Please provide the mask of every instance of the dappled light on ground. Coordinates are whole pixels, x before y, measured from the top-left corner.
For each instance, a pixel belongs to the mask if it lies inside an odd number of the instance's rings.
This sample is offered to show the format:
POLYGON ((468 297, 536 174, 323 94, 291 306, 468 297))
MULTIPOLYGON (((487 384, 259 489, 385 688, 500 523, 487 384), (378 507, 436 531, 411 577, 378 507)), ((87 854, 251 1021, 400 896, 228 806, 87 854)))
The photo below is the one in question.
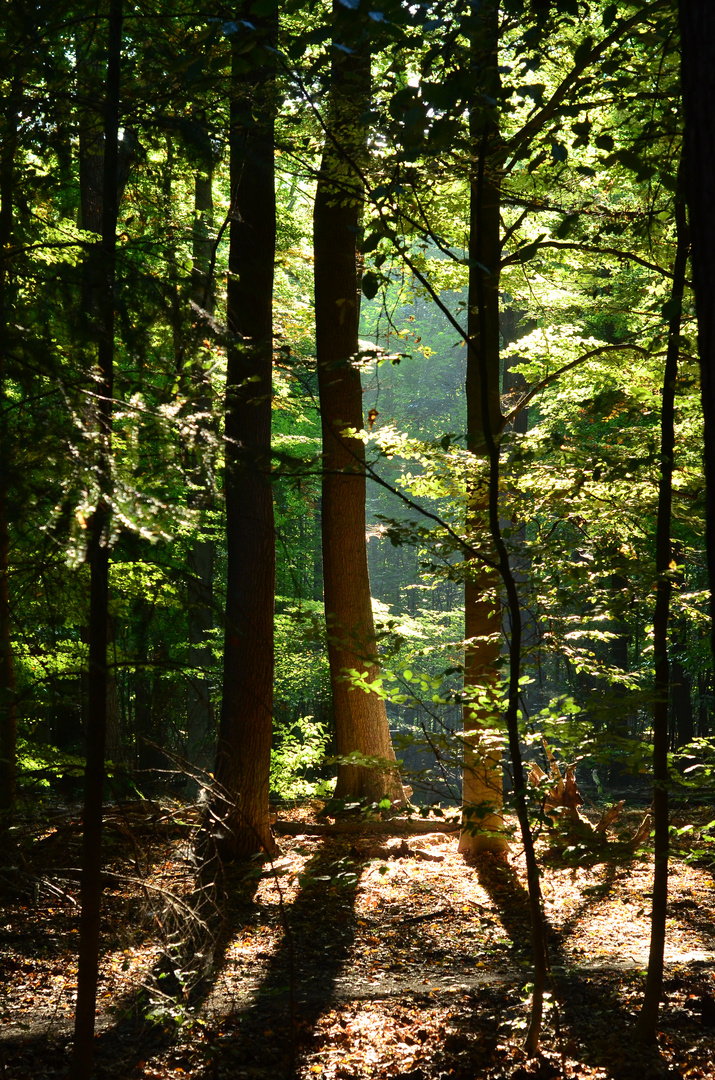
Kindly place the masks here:
MULTIPOLYGON (((406 839, 363 835, 282 837, 279 858, 232 868, 221 936, 214 944, 213 965, 197 989, 164 994, 162 921, 170 895, 188 904, 194 870, 187 853, 192 823, 165 822, 161 836, 150 818, 130 814, 124 838, 109 846, 100 984, 97 1053, 103 1075, 113 1080, 188 1077, 198 1080, 272 1080, 276 1078, 467 1080, 560 1075, 621 1080, 660 1076, 672 1064, 682 1077, 711 1077, 710 1049, 715 1028, 715 889, 708 869, 673 861, 660 1058, 632 1059, 623 1051, 639 1004, 648 945, 651 860, 646 855, 615 866, 597 861, 571 867, 551 860, 542 877, 553 972, 540 1062, 527 1062, 520 1050, 530 990, 530 949, 522 859, 516 847, 508 862, 486 855, 469 865, 457 852, 457 836, 438 832, 406 839)), ((44 891, 13 904, 5 897, 2 1000, 4 1080, 61 1076, 67 1065, 76 977, 77 884, 68 874, 75 837, 68 819, 57 824, 57 839, 30 845, 33 872, 44 891)), ((290 815, 309 826, 309 810, 295 810, 290 815)))

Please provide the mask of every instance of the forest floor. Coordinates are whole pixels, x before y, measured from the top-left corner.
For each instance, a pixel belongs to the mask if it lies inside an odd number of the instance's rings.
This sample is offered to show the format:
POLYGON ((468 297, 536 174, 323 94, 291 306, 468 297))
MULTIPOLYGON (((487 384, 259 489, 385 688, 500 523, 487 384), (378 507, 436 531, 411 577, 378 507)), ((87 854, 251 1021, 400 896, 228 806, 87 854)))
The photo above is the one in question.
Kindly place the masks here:
MULTIPOLYGON (((522 856, 516 842, 507 861, 484 855, 470 864, 457 852, 457 836, 436 831, 419 837, 311 836, 309 808, 280 813, 306 825, 306 834, 280 838, 281 853, 274 861, 228 872, 229 897, 220 922, 207 909, 195 915, 194 821, 183 807, 146 803, 110 808, 105 835, 106 876, 96 1048, 97 1076, 111 1080, 250 1080, 348 1080, 500 1080, 556 1076, 648 1080, 664 1077, 715 1078, 715 851, 702 850, 697 863, 677 854, 672 863, 664 1001, 657 1049, 639 1052, 631 1038, 647 965, 652 856, 631 854, 616 840, 599 854, 570 865, 552 841, 540 839, 544 896, 550 928, 551 977, 540 1059, 527 1060, 521 1049, 530 995, 530 938, 522 856)), ((0 1075, 3 1080, 48 1080, 65 1075, 71 1049, 79 915, 77 875, 81 831, 77 814, 61 809, 23 827, 11 867, 0 868, 0 1075)), ((713 811, 688 809, 687 819, 709 821, 713 811)), ((642 814, 633 813, 621 824, 633 832, 642 814)))

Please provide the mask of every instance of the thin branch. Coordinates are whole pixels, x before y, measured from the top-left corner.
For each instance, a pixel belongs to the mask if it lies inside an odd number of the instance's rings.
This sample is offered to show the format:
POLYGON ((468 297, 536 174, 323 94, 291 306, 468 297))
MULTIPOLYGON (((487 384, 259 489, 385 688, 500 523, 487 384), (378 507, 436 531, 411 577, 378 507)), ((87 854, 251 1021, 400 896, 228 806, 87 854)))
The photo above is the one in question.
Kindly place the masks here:
MULTIPOLYGON (((632 261, 665 277, 673 279, 673 273, 658 265, 650 262, 633 253, 619 249, 575 242, 552 240, 544 240, 537 243, 536 250, 547 247, 560 249, 585 251, 599 254, 610 255, 632 261)), ((501 268, 520 263, 519 250, 516 251, 501 261, 501 268)), ((523 218, 528 211, 524 211, 523 218)))
POLYGON ((665 355, 661 353, 653 353, 643 347, 637 345, 625 344, 600 346, 566 364, 541 380, 526 393, 504 419, 505 426, 513 422, 515 418, 529 403, 538 393, 571 369, 590 359, 600 355, 620 352, 624 350, 634 351, 644 356, 655 357, 665 355))

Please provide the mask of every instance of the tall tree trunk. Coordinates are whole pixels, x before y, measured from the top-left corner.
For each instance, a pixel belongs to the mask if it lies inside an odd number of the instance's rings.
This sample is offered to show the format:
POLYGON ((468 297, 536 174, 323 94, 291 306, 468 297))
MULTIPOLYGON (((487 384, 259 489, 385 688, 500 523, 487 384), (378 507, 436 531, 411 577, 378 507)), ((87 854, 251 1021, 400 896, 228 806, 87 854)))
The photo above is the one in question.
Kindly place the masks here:
MULTIPOLYGON (((496 592, 499 577, 505 589, 510 630, 508 692, 505 718, 513 777, 513 797, 525 854, 534 968, 531 1007, 524 1047, 529 1057, 538 1054, 547 970, 546 928, 540 885, 540 878, 526 802, 526 782, 519 737, 519 685, 522 643, 522 615, 516 580, 501 528, 499 500, 501 412, 499 394, 499 176, 498 133, 496 115, 488 103, 499 100, 498 47, 499 21, 498 0, 494 0, 472 9, 464 23, 472 41, 473 89, 475 104, 470 113, 470 139, 474 155, 470 196, 470 259, 467 392, 468 424, 468 446, 485 460, 487 470, 481 481, 487 495, 468 488, 468 513, 481 512, 481 547, 488 536, 492 566, 488 575, 483 563, 477 580, 496 592)), ((484 836, 463 830, 459 849, 472 850, 470 842, 477 840, 477 850, 489 847, 498 851, 507 845, 504 833, 496 831, 501 823, 501 775, 498 758, 489 746, 478 745, 480 798, 491 807, 492 831, 484 836)), ((496 663, 495 651, 485 649, 483 662, 466 664, 465 679, 474 679, 489 701, 483 717, 493 724, 499 712, 497 678, 487 667, 488 662, 496 663)), ((467 580, 467 631, 477 624, 477 615, 469 615, 469 601, 481 606, 486 600, 471 595, 467 580)), ((493 626, 491 610, 482 610, 484 631, 493 626)), ((486 646, 492 645, 491 633, 480 634, 486 646)), ((481 718, 469 716, 470 724, 481 718)))
POLYGON ((109 615, 107 630, 107 645, 109 656, 107 675, 107 707, 105 757, 112 762, 119 762, 124 758, 122 738, 116 657, 117 653, 116 646, 114 620, 109 615))
POLYGON ((661 417, 661 458, 656 531, 656 566, 657 582, 653 629, 655 676, 655 700, 653 718, 653 781, 654 871, 649 960, 644 999, 635 1030, 636 1038, 642 1043, 654 1043, 656 1039, 659 1003, 662 998, 669 847, 668 798, 669 773, 668 766, 669 733, 668 728, 669 665, 668 654, 668 622, 672 584, 670 575, 672 555, 671 534, 672 480, 675 444, 675 387, 678 371, 681 312, 689 245, 688 229, 684 199, 679 191, 675 213, 677 242, 671 298, 674 310, 670 320, 668 345, 663 383, 661 417))
POLYGON ((270 465, 272 376, 272 300, 275 239, 274 142, 274 98, 276 15, 261 20, 249 14, 245 13, 257 30, 253 52, 245 54, 245 30, 235 35, 233 53, 230 147, 231 209, 227 321, 233 339, 228 349, 225 434, 225 475, 227 570, 223 688, 216 777, 228 795, 227 836, 221 847, 230 858, 277 850, 270 831, 268 806, 273 697, 274 641, 275 540, 270 465))
MULTIPOLYGON (((187 716, 187 757, 191 765, 206 769, 211 759, 215 735, 210 683, 207 673, 212 663, 210 633, 213 628, 213 576, 215 545, 213 537, 207 533, 206 511, 213 506, 216 425, 213 420, 213 397, 210 377, 199 355, 193 355, 189 373, 189 390, 196 417, 196 445, 189 466, 192 484, 188 504, 198 512, 202 536, 192 542, 188 558, 188 604, 189 662, 192 673, 188 689, 187 716)), ((214 291, 211 271, 213 210, 212 183, 213 161, 209 158, 197 168, 195 177, 193 255, 191 299, 198 308, 212 314, 214 306, 214 291)), ((199 319, 197 330, 202 331, 203 327, 199 319)))
POLYGON ((122 0, 110 0, 105 106, 102 235, 99 251, 91 255, 97 279, 95 294, 99 299, 98 349, 97 353, 99 450, 96 465, 99 487, 96 507, 89 524, 88 557, 90 564, 89 675, 89 707, 83 826, 81 901, 78 983, 73 1055, 71 1069, 72 1080, 88 1080, 92 1070, 99 945, 101 890, 101 841, 108 684, 107 659, 109 534, 111 514, 111 445, 114 345, 114 310, 117 200, 117 182, 122 14, 122 0))
POLYGON ((698 730, 697 732, 699 737, 708 737, 711 732, 711 723, 709 718, 712 714, 713 691, 712 672, 701 672, 698 676, 698 693, 699 697, 698 716, 698 730))
POLYGON ((5 127, 0 144, 0 832, 8 825, 15 802, 16 782, 17 707, 15 673, 11 637, 11 613, 9 587, 9 551, 10 547, 8 501, 11 464, 11 441, 5 397, 6 361, 11 303, 9 293, 10 246, 13 232, 13 210, 15 179, 15 160, 18 138, 18 121, 22 97, 22 79, 16 69, 4 113, 5 127))
POLYGON ((365 448, 361 439, 344 435, 345 429, 363 430, 361 378, 355 360, 358 352, 359 296, 356 237, 362 220, 364 189, 361 171, 365 164, 367 130, 360 120, 370 101, 370 52, 366 41, 361 41, 359 18, 334 0, 334 33, 351 52, 333 49, 327 132, 316 193, 313 219, 317 366, 322 428, 323 464, 321 511, 324 593, 337 751, 341 758, 355 753, 383 760, 380 768, 340 762, 335 798, 405 801, 396 767, 384 702, 374 693, 353 687, 346 673, 353 672, 372 683, 379 675, 368 569, 365 529, 365 448))
POLYGON ((701 389, 704 424, 704 451, 706 490, 706 539, 710 594, 711 630, 711 649, 715 668, 715 126, 712 121, 715 111, 715 6, 711 0, 679 0, 682 60, 681 75, 685 129, 684 155, 685 159, 685 182, 692 237, 692 263, 698 325, 698 346, 701 376, 701 389))
MULTIPOLYGON (((685 746, 695 738, 694 712, 692 702, 692 682, 690 674, 683 662, 687 655, 688 645, 688 622, 686 614, 682 613, 672 622, 671 632, 670 665, 671 749, 675 749, 685 746)), ((676 540, 672 544, 673 550, 672 557, 679 569, 673 573, 673 585, 678 591, 682 591, 685 585, 685 575, 682 568, 685 556, 682 541, 676 540)))
MULTIPOLYGON (((625 616, 625 605, 627 596, 628 580, 619 570, 614 570, 610 577, 610 589, 613 599, 611 615, 614 620, 614 636, 609 643, 609 658, 612 665, 625 672, 629 670, 628 655, 629 637, 628 626, 625 616)), ((622 783, 627 771, 623 765, 623 746, 629 735, 629 721, 628 710, 629 694, 622 685, 617 684, 612 688, 613 700, 613 709, 607 722, 609 734, 612 738, 611 746, 622 752, 609 763, 609 783, 614 786, 622 783)), ((618 544, 614 542, 610 547, 610 556, 614 561, 618 561, 619 551, 618 544)))
MULTIPOLYGON (((466 377, 467 447, 474 456, 474 467, 467 481, 467 525, 475 546, 483 546, 489 531, 484 522, 489 503, 489 480, 483 475, 488 454, 486 425, 496 441, 503 425, 499 394, 500 356, 499 304, 500 224, 499 131, 496 110, 483 104, 483 95, 496 99, 498 87, 497 56, 498 30, 498 4, 490 3, 468 16, 464 26, 472 41, 472 69, 474 105, 470 112, 470 140, 473 154, 470 200, 467 373, 466 377)), ((500 714, 500 680, 497 666, 501 651, 501 605, 498 573, 475 558, 467 562, 465 582, 465 623, 463 828, 458 849, 466 854, 483 850, 504 851, 508 843, 503 828, 501 754, 489 734, 500 714)))

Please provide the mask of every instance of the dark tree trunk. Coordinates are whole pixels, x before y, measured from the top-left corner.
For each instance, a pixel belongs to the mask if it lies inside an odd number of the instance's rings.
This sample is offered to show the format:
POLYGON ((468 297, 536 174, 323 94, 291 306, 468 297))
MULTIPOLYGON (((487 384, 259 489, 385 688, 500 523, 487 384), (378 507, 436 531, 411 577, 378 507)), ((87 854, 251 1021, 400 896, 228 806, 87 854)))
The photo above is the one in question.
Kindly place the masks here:
POLYGON ((669 693, 668 624, 672 586, 670 574, 672 555, 671 534, 672 480, 675 444, 675 387, 678 371, 681 311, 689 244, 684 200, 679 196, 676 203, 677 242, 671 299, 676 310, 671 317, 662 395, 661 424, 661 456, 656 537, 656 563, 657 587, 653 628, 655 675, 655 700, 653 720, 653 773, 654 873, 649 961, 644 999, 635 1032, 637 1039, 644 1043, 655 1043, 659 1004, 662 997, 669 847, 668 800, 669 771, 668 766, 668 699, 669 693))
MULTIPOLYGON (((192 674, 188 689, 187 716, 187 757, 190 764, 201 769, 208 768, 214 752, 215 736, 210 680, 207 674, 212 665, 210 633, 213 628, 213 575, 215 551, 215 541, 207 531, 206 512, 214 505, 216 425, 213 418, 213 395, 210 377, 199 355, 193 355, 189 374, 189 391, 195 414, 195 446, 189 468, 192 487, 188 503, 197 512, 203 535, 194 541, 189 552, 188 603, 189 661, 192 674)), ((191 298, 196 307, 211 314, 214 307, 214 289, 211 271, 213 210, 212 184, 213 166, 210 157, 197 168, 195 177, 192 285, 191 298)), ((205 332, 200 315, 197 319, 197 330, 203 337, 205 332)))
POLYGON ((109 656, 107 674, 107 708, 105 757, 112 762, 118 762, 124 759, 121 724, 118 685, 117 656, 114 621, 110 615, 108 619, 107 636, 107 645, 109 656))
POLYGON ((698 324, 698 342, 701 376, 701 390, 704 421, 706 496, 706 538, 710 593, 711 627, 711 646, 715 665, 715 123, 715 4, 710 0, 679 0, 682 59, 681 74, 685 127, 685 182, 692 237, 692 262, 698 324))
MULTIPOLYGON (((688 620, 684 614, 680 614, 672 623, 670 635, 671 643, 670 652, 670 676, 671 748, 675 749, 685 746, 695 738, 694 714, 692 702, 692 687, 690 674, 683 662, 687 655, 688 641, 688 620)), ((683 544, 679 541, 674 541, 672 559, 677 564, 679 569, 673 573, 673 584, 679 591, 685 587, 685 574, 681 568, 685 558, 683 544)))
MULTIPOLYGON (((470 140, 473 150, 470 200, 467 371, 466 375, 467 447, 474 456, 474 466, 467 483, 467 526, 474 547, 491 548, 486 517, 489 503, 487 469, 487 421, 493 441, 499 438, 503 421, 500 404, 500 337, 499 316, 500 220, 499 131, 495 112, 481 105, 481 92, 496 96, 497 80, 498 6, 494 3, 469 16, 470 24, 464 27, 472 39, 472 73, 475 104, 470 113, 470 140)), ((461 852, 504 851, 508 844, 503 830, 501 753, 490 744, 488 730, 499 717, 501 707, 498 662, 501 652, 501 628, 502 622, 499 574, 477 559, 468 560, 465 582, 465 694, 464 721, 465 737, 463 795, 464 826, 459 845, 461 852), (478 706, 468 699, 475 692, 481 696, 478 706)))
POLYGON ((156 764, 153 756, 154 752, 148 744, 155 741, 152 725, 152 696, 149 653, 149 631, 153 610, 142 596, 135 604, 132 613, 137 636, 135 657, 136 667, 132 678, 134 702, 134 721, 133 730, 136 748, 135 761, 139 770, 155 768, 156 764))
POLYGON ((97 363, 100 383, 97 416, 99 431, 99 449, 96 469, 99 480, 97 504, 89 525, 90 601, 89 638, 89 704, 83 833, 79 964, 74 1046, 71 1070, 73 1080, 88 1080, 92 1070, 99 945, 101 890, 101 845, 108 678, 107 661, 109 536, 110 521, 112 400, 113 392, 115 259, 116 255, 117 179, 122 18, 122 0, 110 0, 108 38, 104 134, 104 158, 102 236, 99 251, 91 256, 97 280, 94 292, 99 301, 99 317, 97 363))
POLYGON ((0 144, 0 833, 8 825, 15 802, 16 780, 17 708, 14 662, 11 638, 11 614, 9 584, 9 551, 10 545, 8 503, 10 471, 12 466, 11 441, 5 397, 6 357, 11 305, 10 294, 10 248, 13 231, 13 210, 15 179, 15 159, 18 137, 18 120, 22 97, 22 81, 17 71, 12 80, 10 93, 5 105, 2 138, 0 144))
POLYGON ((245 35, 236 34, 233 55, 230 146, 231 214, 227 315, 228 329, 234 337, 228 349, 225 436, 225 476, 227 569, 223 690, 216 777, 228 797, 227 834, 221 846, 227 856, 236 858, 277 849, 270 830, 268 805, 273 703, 275 548, 270 456, 272 379, 272 299, 275 240, 274 147, 274 95, 276 18, 259 20, 246 12, 256 29, 256 43, 249 58, 243 50, 245 35))
MULTIPOLYGON (((314 207, 314 243, 316 342, 323 450, 321 516, 324 595, 337 750, 341 757, 355 752, 391 763, 395 761, 384 703, 376 694, 353 688, 345 673, 352 670, 371 683, 379 676, 365 537, 365 448, 361 439, 344 435, 345 428, 363 430, 361 377, 355 362, 358 351, 359 303, 357 237, 362 218, 364 187, 361 171, 366 159, 366 128, 359 120, 370 104, 370 48, 360 38, 356 14, 341 12, 341 3, 334 3, 335 32, 341 45, 349 42, 350 53, 333 49, 328 125, 314 207)), ((378 801, 384 797, 401 802, 405 799, 397 770, 390 767, 374 768, 340 762, 335 797, 378 801)))
POLYGON ((188 557, 189 657, 191 675, 188 692, 187 717, 187 757, 190 765, 202 769, 207 768, 211 759, 215 735, 210 681, 208 676, 212 663, 210 633, 213 628, 213 590, 214 542, 209 536, 193 541, 188 557))
POLYGON ((690 676, 683 664, 680 656, 675 656, 671 662, 671 698, 674 734, 674 748, 680 748, 691 742, 695 736, 695 729, 690 676))
POLYGON ((713 712, 713 689, 712 674, 708 672, 706 673, 700 673, 698 677, 698 693, 699 697, 698 716, 698 737, 708 737, 711 732, 711 723, 710 718, 713 712))
MULTIPOLYGON (((629 670, 628 652, 629 648, 629 639, 628 626, 624 616, 627 599, 628 579, 621 573, 617 571, 611 574, 610 587, 613 598, 612 616, 614 620, 615 637, 609 642, 610 662, 625 673, 629 670)), ((629 735, 629 726, 628 709, 629 695, 622 685, 616 684, 612 690, 614 701, 613 713, 607 722, 609 733, 612 737, 610 745, 616 749, 622 748, 629 735)), ((622 758, 616 757, 609 766, 609 783, 615 786, 622 782, 629 771, 622 765, 622 758)), ((614 560, 618 560, 618 545, 613 543, 610 554, 614 560)))

